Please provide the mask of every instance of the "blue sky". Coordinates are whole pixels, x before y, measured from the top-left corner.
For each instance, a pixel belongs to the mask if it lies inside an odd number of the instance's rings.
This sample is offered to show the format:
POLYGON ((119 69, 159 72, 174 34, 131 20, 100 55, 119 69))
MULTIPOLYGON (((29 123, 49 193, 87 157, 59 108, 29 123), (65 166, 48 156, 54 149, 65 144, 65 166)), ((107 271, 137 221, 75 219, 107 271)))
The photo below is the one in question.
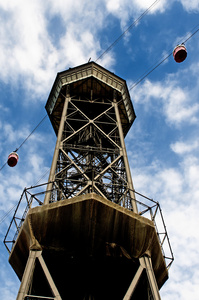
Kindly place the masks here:
MULTIPOLYGON (((170 278, 161 289, 162 299, 171 300, 198 299, 199 273, 199 222, 198 218, 199 208, 199 105, 199 32, 186 43, 188 57, 183 63, 177 64, 171 56, 144 80, 130 91, 137 118, 126 138, 126 144, 135 190, 159 202, 162 208, 175 259, 169 273, 170 278)), ((8 154, 19 146, 46 114, 44 107, 57 72, 88 62, 90 56, 94 62, 122 32, 152 4, 154 0, 55 0, 25 0, 0 0, 0 120, 0 166, 6 162, 8 154)), ((160 62, 163 57, 171 52, 178 42, 182 42, 199 27, 199 0, 185 0, 171 1, 160 0, 154 7, 110 52, 106 53, 98 63, 126 80, 129 88, 150 68, 160 62)), ((34 185, 50 167, 56 138, 47 117, 38 129, 19 150, 19 164, 14 168, 4 167, 0 173, 0 219, 17 203, 24 188, 34 185)), ((2 242, 12 216, 11 213, 0 225, 0 295, 2 299, 10 300, 16 298, 19 282, 8 262, 8 254, 2 242)), ((47 182, 48 175, 42 181, 47 182)))

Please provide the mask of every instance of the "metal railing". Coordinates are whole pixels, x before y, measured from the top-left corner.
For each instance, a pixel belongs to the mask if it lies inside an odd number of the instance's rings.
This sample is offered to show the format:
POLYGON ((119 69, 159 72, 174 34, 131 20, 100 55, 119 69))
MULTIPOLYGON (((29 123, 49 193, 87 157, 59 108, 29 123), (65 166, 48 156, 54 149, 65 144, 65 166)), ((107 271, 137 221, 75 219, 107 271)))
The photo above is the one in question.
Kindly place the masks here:
POLYGON ((135 199, 136 202, 139 209, 139 215, 143 215, 147 218, 153 221, 158 237, 162 252, 167 268, 168 269, 169 269, 174 260, 174 257, 170 242, 165 223, 163 215, 162 210, 159 203, 141 194, 134 190, 134 192, 139 199, 141 199, 142 200, 135 199))
MULTIPOLYGON (((27 188, 25 188, 21 196, 13 216, 4 239, 4 243, 9 253, 10 253, 15 243, 20 230, 30 208, 43 204, 44 198, 47 192, 54 193, 58 192, 58 188, 56 191, 56 183, 53 189, 54 190, 46 191, 47 182, 43 184, 27 188)), ((131 200, 136 201, 138 209, 139 215, 143 216, 151 220, 154 224, 157 233, 163 256, 168 270, 174 259, 173 253, 171 247, 170 241, 168 235, 161 208, 159 203, 141 194, 134 190, 133 192, 135 193, 137 199, 133 199, 131 200)))

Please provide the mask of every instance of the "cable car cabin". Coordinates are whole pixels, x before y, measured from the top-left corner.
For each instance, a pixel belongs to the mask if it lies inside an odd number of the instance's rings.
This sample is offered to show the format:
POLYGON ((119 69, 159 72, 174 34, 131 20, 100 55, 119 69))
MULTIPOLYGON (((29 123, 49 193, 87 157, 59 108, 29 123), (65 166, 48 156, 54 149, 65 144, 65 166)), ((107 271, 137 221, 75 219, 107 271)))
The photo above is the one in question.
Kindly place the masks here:
POLYGON ((8 163, 9 166, 12 167, 16 166, 17 163, 19 158, 18 154, 15 152, 13 152, 9 154, 7 163, 8 163))
POLYGON ((186 58, 187 56, 187 52, 186 47, 182 44, 180 45, 178 45, 174 48, 173 53, 174 60, 178 63, 179 63, 183 62, 186 58))

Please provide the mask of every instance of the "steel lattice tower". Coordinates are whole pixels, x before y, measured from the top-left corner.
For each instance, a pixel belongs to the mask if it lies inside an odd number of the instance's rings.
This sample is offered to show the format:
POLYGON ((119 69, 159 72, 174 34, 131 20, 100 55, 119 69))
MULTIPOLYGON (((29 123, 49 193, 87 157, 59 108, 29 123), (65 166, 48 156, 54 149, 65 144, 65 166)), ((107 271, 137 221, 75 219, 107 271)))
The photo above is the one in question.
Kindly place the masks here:
POLYGON ((17 299, 78 299, 82 300, 121 299, 140 299, 145 300, 160 299, 159 289, 168 278, 168 272, 159 237, 154 222, 142 216, 138 208, 125 146, 124 139, 135 119, 135 114, 126 84, 124 80, 93 62, 58 73, 47 102, 46 109, 57 137, 56 144, 47 187, 45 192, 34 193, 28 201, 27 190, 25 192, 28 206, 21 220, 10 254, 10 263, 21 280, 21 284, 17 299), (31 206, 34 198, 40 205, 35 207, 31 206), (43 194, 43 201, 38 200, 38 194, 43 194))

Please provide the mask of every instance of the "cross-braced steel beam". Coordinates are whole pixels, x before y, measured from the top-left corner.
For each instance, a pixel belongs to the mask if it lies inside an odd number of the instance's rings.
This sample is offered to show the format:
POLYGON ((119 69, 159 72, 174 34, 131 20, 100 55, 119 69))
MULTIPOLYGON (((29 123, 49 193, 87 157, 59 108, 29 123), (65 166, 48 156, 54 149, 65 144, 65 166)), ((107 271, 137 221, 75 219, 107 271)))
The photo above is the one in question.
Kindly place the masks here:
POLYGON ((56 201, 92 192, 94 192, 120 205, 137 212, 137 209, 129 165, 125 145, 119 110, 119 104, 121 99, 117 99, 116 92, 113 91, 112 99, 94 99, 82 97, 69 96, 69 89, 67 89, 67 94, 64 98, 64 104, 58 134, 57 142, 50 174, 48 190, 52 192, 46 194, 45 204, 56 201), (56 195, 54 191, 55 188, 60 190, 56 195))

